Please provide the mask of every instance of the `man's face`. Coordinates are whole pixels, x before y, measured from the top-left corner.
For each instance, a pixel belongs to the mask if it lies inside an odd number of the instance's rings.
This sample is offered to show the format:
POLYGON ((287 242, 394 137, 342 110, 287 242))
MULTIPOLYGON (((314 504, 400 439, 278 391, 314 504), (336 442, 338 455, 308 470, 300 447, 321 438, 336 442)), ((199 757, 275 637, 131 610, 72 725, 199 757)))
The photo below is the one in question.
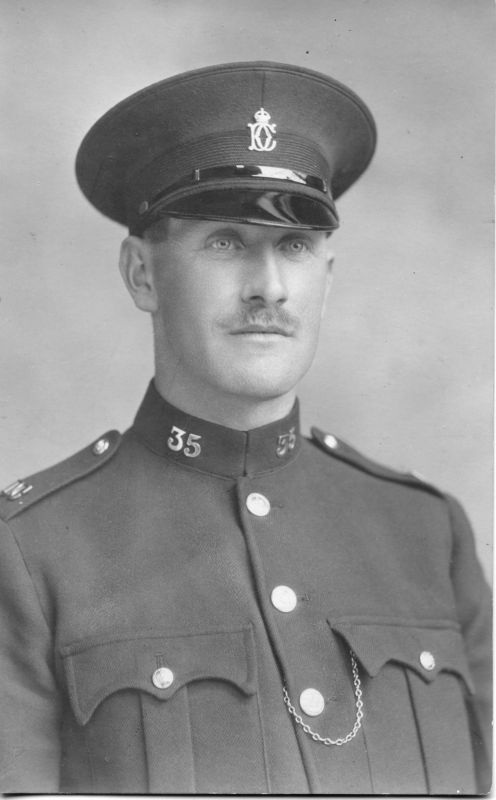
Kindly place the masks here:
POLYGON ((224 398, 236 396, 254 400, 276 398, 291 392, 310 366, 316 349, 321 317, 328 286, 331 260, 328 234, 322 232, 211 221, 169 219, 166 237, 161 241, 149 241, 156 296, 154 316, 157 368, 162 371, 174 395, 185 393, 194 398, 224 398))

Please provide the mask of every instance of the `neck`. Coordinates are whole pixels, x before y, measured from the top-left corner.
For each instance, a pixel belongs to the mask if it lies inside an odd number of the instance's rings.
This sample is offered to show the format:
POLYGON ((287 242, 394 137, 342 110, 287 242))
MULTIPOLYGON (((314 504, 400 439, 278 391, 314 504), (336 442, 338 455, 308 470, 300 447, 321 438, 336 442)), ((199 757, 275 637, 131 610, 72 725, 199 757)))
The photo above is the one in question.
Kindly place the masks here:
POLYGON ((168 385, 167 381, 157 374, 154 380, 157 391, 170 404, 193 416, 236 430, 248 431, 269 424, 285 417, 291 410, 295 401, 295 391, 293 390, 277 397, 266 398, 250 397, 239 395, 220 395, 205 388, 199 397, 197 392, 184 392, 176 384, 168 385))

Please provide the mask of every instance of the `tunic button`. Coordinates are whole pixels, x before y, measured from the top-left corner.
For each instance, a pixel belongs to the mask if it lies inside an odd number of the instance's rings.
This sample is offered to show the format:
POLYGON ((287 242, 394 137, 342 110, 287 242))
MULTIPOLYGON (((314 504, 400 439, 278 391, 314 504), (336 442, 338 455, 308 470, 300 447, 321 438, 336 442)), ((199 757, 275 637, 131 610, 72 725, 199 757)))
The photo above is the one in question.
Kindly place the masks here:
POLYGON ((297 604, 297 597, 294 591, 290 587, 283 585, 279 585, 274 588, 271 594, 271 602, 277 610, 287 613, 293 611, 297 604))
POLYGON ((155 670, 152 676, 152 682, 156 688, 161 689, 165 689, 169 688, 172 684, 174 680, 174 675, 170 668, 162 667, 155 670))
POLYGON ((317 690, 313 688, 307 688, 300 694, 299 703, 303 712, 309 716, 317 716, 321 714, 325 707, 325 702, 322 694, 317 690))
POLYGON ((429 671, 435 669, 436 664, 435 659, 433 655, 430 651, 423 651, 420 655, 420 662, 423 668, 429 671))
POLYGON ((266 516, 270 512, 271 506, 269 500, 263 495, 259 493, 250 493, 246 500, 246 505, 251 514, 261 517, 266 516))

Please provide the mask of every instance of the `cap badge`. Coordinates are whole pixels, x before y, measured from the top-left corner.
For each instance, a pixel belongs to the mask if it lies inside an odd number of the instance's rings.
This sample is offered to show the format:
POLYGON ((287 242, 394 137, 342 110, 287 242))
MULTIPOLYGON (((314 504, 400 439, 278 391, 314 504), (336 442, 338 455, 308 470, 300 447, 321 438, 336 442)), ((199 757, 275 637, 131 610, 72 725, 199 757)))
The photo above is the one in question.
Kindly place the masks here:
POLYGON ((255 123, 248 123, 247 127, 249 127, 251 132, 251 143, 247 149, 254 151, 267 152, 275 149, 277 142, 274 136, 276 132, 276 123, 269 123, 270 115, 264 108, 260 108, 254 115, 255 123))

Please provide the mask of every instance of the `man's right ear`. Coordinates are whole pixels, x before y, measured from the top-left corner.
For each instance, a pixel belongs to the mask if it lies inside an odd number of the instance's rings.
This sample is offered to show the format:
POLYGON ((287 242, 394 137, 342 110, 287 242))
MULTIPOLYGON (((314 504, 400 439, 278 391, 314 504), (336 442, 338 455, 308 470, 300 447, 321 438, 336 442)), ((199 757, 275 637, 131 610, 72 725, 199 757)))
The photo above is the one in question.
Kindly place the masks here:
POLYGON ((124 282, 136 306, 141 310, 153 313, 157 310, 158 304, 154 278, 152 260, 149 245, 145 240, 135 236, 128 236, 122 243, 120 252, 119 267, 124 282))

